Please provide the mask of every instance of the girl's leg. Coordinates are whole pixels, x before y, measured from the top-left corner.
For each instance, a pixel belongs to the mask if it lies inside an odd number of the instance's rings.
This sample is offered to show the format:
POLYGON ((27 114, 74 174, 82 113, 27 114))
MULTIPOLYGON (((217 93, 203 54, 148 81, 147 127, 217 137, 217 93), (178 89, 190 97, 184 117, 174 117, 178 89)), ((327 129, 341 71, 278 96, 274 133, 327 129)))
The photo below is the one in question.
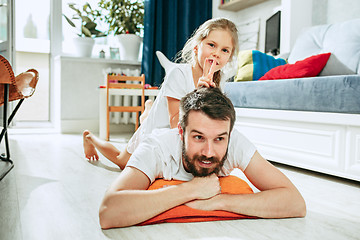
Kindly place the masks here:
POLYGON ((146 100, 145 104, 145 108, 144 112, 140 115, 140 124, 142 124, 144 122, 148 115, 150 111, 153 104, 153 101, 151 99, 147 99, 149 100, 146 100))
POLYGON ((87 159, 92 160, 98 160, 99 158, 96 150, 97 150, 108 159, 116 164, 117 164, 117 157, 120 153, 120 151, 114 146, 110 143, 106 141, 100 139, 93 135, 90 131, 86 130, 83 133, 83 138, 84 152, 87 159))
POLYGON ((127 152, 127 148, 126 146, 125 150, 120 153, 116 158, 116 162, 113 163, 117 164, 121 169, 124 169, 128 161, 131 156, 131 154, 127 152))

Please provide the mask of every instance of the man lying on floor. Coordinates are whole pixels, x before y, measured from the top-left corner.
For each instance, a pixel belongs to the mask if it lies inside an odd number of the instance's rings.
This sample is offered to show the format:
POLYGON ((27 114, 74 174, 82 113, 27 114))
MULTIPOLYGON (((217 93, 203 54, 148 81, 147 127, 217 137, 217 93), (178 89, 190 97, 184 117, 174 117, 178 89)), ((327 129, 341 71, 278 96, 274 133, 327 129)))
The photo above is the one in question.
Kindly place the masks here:
POLYGON ((194 209, 207 210, 221 210, 229 212, 262 218, 275 218, 304 217, 306 213, 306 208, 304 200, 299 192, 289 179, 260 155, 253 144, 234 128, 235 111, 231 101, 216 88, 200 88, 186 95, 180 102, 180 121, 177 129, 163 129, 156 131, 143 141, 133 154, 124 170, 107 191, 99 210, 100 224, 103 229, 136 225, 152 218, 170 209, 184 204, 194 209), (234 168, 239 168, 260 192, 252 194, 221 194, 221 190, 219 177, 228 176, 234 168), (180 180, 186 182, 154 190, 147 190, 152 183, 159 178, 167 180, 180 180))

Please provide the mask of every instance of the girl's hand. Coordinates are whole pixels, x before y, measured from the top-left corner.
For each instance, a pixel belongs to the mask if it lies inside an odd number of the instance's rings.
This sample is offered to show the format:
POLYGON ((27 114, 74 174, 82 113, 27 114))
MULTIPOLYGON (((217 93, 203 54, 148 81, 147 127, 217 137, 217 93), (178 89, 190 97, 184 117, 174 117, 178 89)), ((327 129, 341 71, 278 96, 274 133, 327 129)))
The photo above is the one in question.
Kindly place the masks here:
POLYGON ((213 75, 215 71, 216 61, 212 59, 206 58, 203 69, 203 73, 202 77, 200 77, 198 82, 197 87, 201 87, 204 86, 208 88, 212 87, 216 87, 216 85, 213 81, 213 75))

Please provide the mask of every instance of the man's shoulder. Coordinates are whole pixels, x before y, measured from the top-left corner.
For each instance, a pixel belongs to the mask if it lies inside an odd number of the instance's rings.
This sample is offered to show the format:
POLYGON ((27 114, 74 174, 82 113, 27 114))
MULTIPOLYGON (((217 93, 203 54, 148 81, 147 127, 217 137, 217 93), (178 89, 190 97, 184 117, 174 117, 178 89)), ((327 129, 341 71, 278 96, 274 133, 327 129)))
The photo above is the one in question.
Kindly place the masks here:
POLYGON ((177 129, 168 129, 158 129, 154 130, 151 134, 148 134, 136 149, 130 158, 127 166, 133 167, 141 171, 153 182, 156 178, 160 178, 171 179, 173 170, 177 166, 181 156, 181 142, 179 134, 177 129))
POLYGON ((230 139, 230 145, 231 143, 235 143, 240 139, 245 139, 247 138, 234 127, 231 132, 230 139))
POLYGON ((239 168, 244 171, 254 154, 256 150, 256 148, 253 143, 250 142, 246 136, 245 136, 235 128, 234 128, 231 133, 230 138, 228 149, 227 161, 225 161, 224 168, 230 171, 234 168, 239 168))
POLYGON ((155 145, 164 152, 168 152, 171 154, 177 152, 177 147, 180 141, 180 137, 177 128, 172 129, 168 128, 158 128, 160 129, 155 129, 149 134, 145 137, 144 144, 149 144, 155 146, 155 145))
POLYGON ((148 139, 155 139, 158 141, 162 142, 167 140, 168 139, 177 139, 175 138, 179 137, 178 130, 175 128, 172 129, 168 128, 157 128, 159 129, 154 129, 148 137, 150 138, 148 139))
POLYGON ((246 141, 246 142, 250 141, 247 137, 246 135, 245 135, 240 131, 236 128, 234 127, 231 132, 230 139, 230 144, 232 143, 237 144, 235 143, 239 143, 239 141, 246 141))

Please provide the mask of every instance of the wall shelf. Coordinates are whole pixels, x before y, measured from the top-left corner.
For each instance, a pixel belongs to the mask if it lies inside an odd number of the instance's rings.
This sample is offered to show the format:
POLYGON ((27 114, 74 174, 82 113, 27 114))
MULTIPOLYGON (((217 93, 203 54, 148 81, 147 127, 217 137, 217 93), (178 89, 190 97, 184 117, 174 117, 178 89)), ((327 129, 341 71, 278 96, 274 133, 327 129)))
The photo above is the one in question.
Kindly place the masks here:
POLYGON ((87 57, 79 57, 71 55, 63 54, 63 55, 55 57, 55 59, 61 58, 62 60, 66 60, 76 62, 86 62, 91 63, 108 64, 118 64, 126 66, 130 66, 141 67, 141 63, 140 61, 122 60, 118 60, 107 58, 87 57))
POLYGON ((266 1, 268 0, 232 0, 232 1, 222 4, 219 5, 219 9, 223 10, 234 11, 234 12, 250 7, 266 1))

